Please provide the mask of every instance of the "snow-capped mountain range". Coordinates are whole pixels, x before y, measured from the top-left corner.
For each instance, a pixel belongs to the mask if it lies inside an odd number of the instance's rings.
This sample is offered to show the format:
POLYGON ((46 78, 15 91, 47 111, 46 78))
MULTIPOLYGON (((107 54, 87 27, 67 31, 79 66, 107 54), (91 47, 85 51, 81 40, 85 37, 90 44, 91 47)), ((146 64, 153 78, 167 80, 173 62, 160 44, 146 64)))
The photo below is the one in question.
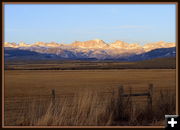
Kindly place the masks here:
POLYGON ((139 55, 145 53, 146 53, 155 49, 164 48, 169 48, 174 47, 177 45, 174 43, 170 43, 161 41, 152 43, 148 43, 142 46, 140 44, 136 43, 131 43, 131 44, 118 40, 112 43, 107 43, 102 40, 96 39, 95 40, 83 41, 76 41, 70 44, 57 43, 53 42, 50 43, 38 42, 31 44, 27 44, 22 42, 18 44, 16 43, 12 43, 6 42, 4 43, 4 47, 16 48, 17 49, 22 50, 26 50, 36 52, 43 54, 52 54, 58 56, 62 58, 87 58, 106 59, 118 59, 123 57, 127 57, 135 55, 139 55))

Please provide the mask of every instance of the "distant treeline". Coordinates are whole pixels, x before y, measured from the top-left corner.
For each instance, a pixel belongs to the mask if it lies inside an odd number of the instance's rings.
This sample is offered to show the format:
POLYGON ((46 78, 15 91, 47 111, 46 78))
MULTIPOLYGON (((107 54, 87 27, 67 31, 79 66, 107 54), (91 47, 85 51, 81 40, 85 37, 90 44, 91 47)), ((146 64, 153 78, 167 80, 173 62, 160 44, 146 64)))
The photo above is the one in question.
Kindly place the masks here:
POLYGON ((175 69, 176 67, 176 59, 175 57, 173 58, 159 58, 148 60, 136 62, 125 62, 107 61, 84 61, 42 61, 32 62, 32 61, 28 63, 28 61, 24 62, 17 61, 19 62, 11 61, 5 62, 5 70, 88 70, 103 69, 101 70, 108 69, 175 69))

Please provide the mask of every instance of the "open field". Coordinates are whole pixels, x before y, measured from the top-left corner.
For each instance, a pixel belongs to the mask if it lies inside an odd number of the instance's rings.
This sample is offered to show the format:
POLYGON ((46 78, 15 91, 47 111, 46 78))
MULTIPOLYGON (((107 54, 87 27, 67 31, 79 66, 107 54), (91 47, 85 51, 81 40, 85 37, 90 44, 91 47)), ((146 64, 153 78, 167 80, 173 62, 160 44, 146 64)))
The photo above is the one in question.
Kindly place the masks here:
POLYGON ((91 88, 105 90, 110 88, 117 87, 122 84, 126 87, 130 87, 137 89, 146 89, 149 83, 153 83, 156 89, 171 89, 175 90, 175 69, 165 69, 155 70, 151 69, 131 70, 126 69, 124 70, 33 70, 12 70, 14 71, 9 70, 5 71, 5 97, 16 96, 25 96, 42 95, 46 95, 50 94, 51 89, 56 89, 56 94, 62 94, 75 92, 79 88, 91 88))
POLYGON ((8 125, 163 125, 164 113, 169 114, 175 113, 175 88, 176 82, 175 69, 127 69, 119 70, 116 69, 112 70, 5 70, 5 124, 8 125), (122 100, 119 100, 116 93, 118 92, 118 87, 122 85, 124 86, 125 94, 130 92, 129 88, 132 87, 132 93, 139 93, 146 92, 150 83, 154 84, 153 93, 153 105, 154 117, 148 122, 150 116, 147 116, 149 109, 147 109, 147 97, 134 97, 131 99, 135 106, 130 105, 129 98, 125 101, 126 111, 122 111, 122 100), (56 105, 52 106, 51 95, 51 90, 55 88, 56 98, 56 105), (126 119, 120 116, 116 117, 117 113, 128 113, 126 119), (140 121, 138 122, 133 122, 145 117, 140 117, 145 115, 148 119, 144 122, 140 121), (87 119, 86 123, 81 121, 83 118, 87 119), (173 104, 174 106, 171 110, 169 106, 173 104), (56 115, 52 114, 55 108, 56 115), (120 101, 121 107, 117 107, 120 101), (63 116, 63 118, 59 118, 60 115, 63 116), (116 96, 112 92, 114 91, 116 96), (89 109, 89 112, 85 111, 89 109), (78 113, 82 115, 76 115, 78 113))

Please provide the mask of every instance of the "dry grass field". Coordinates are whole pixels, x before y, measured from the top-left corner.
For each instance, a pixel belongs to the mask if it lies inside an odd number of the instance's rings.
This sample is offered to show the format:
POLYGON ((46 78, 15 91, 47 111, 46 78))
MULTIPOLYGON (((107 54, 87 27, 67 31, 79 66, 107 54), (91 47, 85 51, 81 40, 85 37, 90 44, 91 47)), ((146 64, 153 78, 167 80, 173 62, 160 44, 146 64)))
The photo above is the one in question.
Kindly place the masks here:
POLYGON ((95 125, 93 126, 102 125, 163 125, 164 118, 164 114, 170 114, 175 113, 175 88, 176 82, 175 69, 124 69, 122 70, 115 69, 111 70, 5 70, 5 125, 64 125, 68 126, 73 125, 95 125), (147 92, 149 83, 154 84, 153 91, 153 108, 151 114, 153 110, 153 117, 149 116, 149 110, 147 104, 147 99, 145 96, 137 97, 127 97, 122 99, 118 95, 118 90, 119 86, 123 85, 125 93, 138 93, 147 92), (52 101, 51 92, 54 88, 56 95, 56 100, 52 101), (145 122, 141 120, 145 118, 145 122), (171 104, 173 107, 169 108, 171 104))
POLYGON ((43 95, 47 95, 51 93, 51 89, 56 89, 57 94, 62 94, 75 92, 79 88, 91 88, 104 90, 122 85, 126 88, 130 87, 138 89, 146 89, 149 83, 153 83, 156 89, 175 89, 175 69, 162 69, 156 70, 151 69, 145 70, 147 69, 141 70, 130 70, 126 69, 124 70, 33 70, 12 70, 14 71, 9 70, 5 71, 5 97, 16 96, 24 96, 43 95))

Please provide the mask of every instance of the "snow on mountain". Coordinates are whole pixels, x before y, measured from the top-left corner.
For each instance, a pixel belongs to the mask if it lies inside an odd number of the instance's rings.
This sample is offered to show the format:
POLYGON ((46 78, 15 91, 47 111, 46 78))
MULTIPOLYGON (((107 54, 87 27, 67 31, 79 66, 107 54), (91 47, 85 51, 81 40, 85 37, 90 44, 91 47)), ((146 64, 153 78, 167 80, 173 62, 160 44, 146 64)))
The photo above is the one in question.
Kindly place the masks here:
POLYGON ((134 61, 147 60, 155 58, 160 58, 171 57, 175 57, 176 55, 176 49, 175 47, 172 47, 168 48, 160 48, 152 50, 148 52, 143 53, 138 55, 134 55, 127 58, 129 61, 134 61))
POLYGON ((128 43, 121 41, 118 40, 116 41, 115 42, 110 44, 110 48, 122 48, 126 49, 129 45, 128 43))
POLYGON ((30 46, 35 46, 48 47, 58 47, 62 45, 54 42, 48 43, 41 42, 37 42, 33 44, 30 46))
POLYGON ((13 43, 5 42, 4 45, 4 47, 10 47, 15 48, 19 47, 19 45, 15 43, 13 43))
POLYGON ((161 41, 153 43, 149 43, 142 46, 137 43, 133 43, 131 44, 118 40, 112 43, 108 44, 104 42, 105 41, 98 39, 94 39, 96 40, 82 41, 76 41, 71 44, 63 44, 52 42, 48 43, 40 42, 36 42, 32 44, 27 44, 23 42, 19 43, 20 44, 6 42, 4 43, 4 47, 8 47, 17 48, 24 50, 28 50, 40 53, 50 54, 54 54, 60 56, 64 58, 72 58, 76 57, 83 58, 94 58, 98 59, 115 58, 119 58, 124 56, 128 56, 140 54, 151 51, 152 50, 160 48, 165 48, 176 47, 175 43, 169 43, 161 41))
POLYGON ((153 49, 160 48, 166 48, 175 47, 175 43, 169 43, 162 41, 151 43, 146 44, 143 46, 142 46, 137 43, 133 43, 131 44, 118 40, 112 43, 108 44, 104 42, 105 41, 98 39, 94 39, 96 40, 82 41, 76 41, 71 44, 63 44, 52 42, 48 43, 40 42, 36 42, 32 44, 27 44, 23 42, 18 43, 20 44, 6 42, 4 43, 4 47, 14 47, 12 48, 21 47, 35 47, 33 46, 40 47, 58 47, 71 48, 75 48, 92 49, 125 49, 129 50, 134 49, 144 49, 145 51, 149 51, 153 49))
POLYGON ((27 44, 23 42, 20 42, 18 45, 18 47, 30 47, 31 45, 32 44, 27 44))
POLYGON ((158 42, 145 44, 143 47, 143 48, 145 51, 146 52, 150 51, 154 49, 162 48, 166 48, 175 47, 176 46, 175 43, 169 43, 162 41, 160 41, 158 42))
POLYGON ((90 48, 94 49, 92 48, 96 49, 101 48, 105 48, 109 45, 102 40, 96 39, 95 40, 91 40, 82 42, 80 41, 76 41, 73 43, 72 44, 73 47, 86 48, 92 49, 90 48))
POLYGON ((116 41, 115 42, 110 44, 109 47, 110 50, 113 50, 114 53, 130 53, 128 52, 139 54, 144 52, 144 51, 143 47, 138 44, 139 43, 133 43, 131 44, 121 41, 118 40, 116 41))

